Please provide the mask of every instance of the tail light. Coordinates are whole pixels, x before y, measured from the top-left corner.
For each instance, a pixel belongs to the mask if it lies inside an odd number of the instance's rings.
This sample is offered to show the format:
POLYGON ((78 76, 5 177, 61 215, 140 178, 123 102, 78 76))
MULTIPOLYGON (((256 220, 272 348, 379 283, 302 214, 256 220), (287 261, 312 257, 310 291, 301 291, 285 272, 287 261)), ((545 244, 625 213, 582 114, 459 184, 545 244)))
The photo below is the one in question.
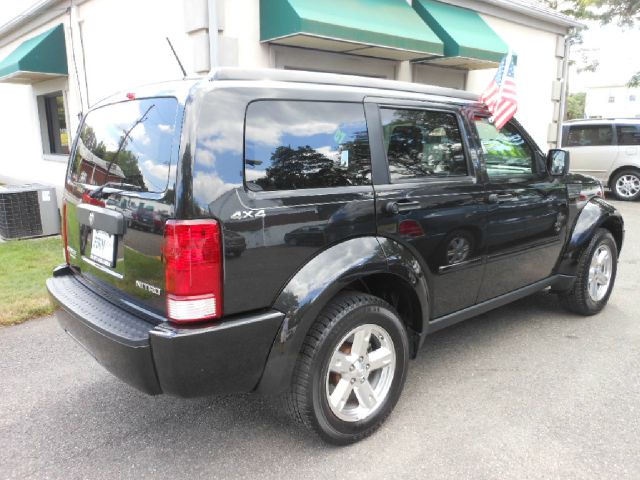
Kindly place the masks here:
POLYGON ((222 317, 222 250, 220 225, 214 220, 167 220, 165 224, 163 252, 166 264, 165 270, 167 299, 167 311, 169 319, 176 323, 188 323, 218 318, 222 317))
POLYGON ((67 220, 67 205, 66 201, 63 201, 62 212, 62 229, 63 249, 64 257, 68 266, 70 263, 70 258, 68 250, 68 243, 67 220))

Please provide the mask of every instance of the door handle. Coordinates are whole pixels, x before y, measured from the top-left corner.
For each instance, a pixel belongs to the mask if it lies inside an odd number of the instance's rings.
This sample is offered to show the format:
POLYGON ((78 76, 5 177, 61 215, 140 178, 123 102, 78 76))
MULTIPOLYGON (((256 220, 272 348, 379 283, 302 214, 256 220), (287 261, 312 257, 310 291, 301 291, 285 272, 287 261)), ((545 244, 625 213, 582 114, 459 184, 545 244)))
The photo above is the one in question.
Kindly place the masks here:
POLYGON ((514 198, 514 194, 495 194, 495 193, 489 195, 488 200, 489 203, 499 203, 505 201, 510 200, 514 198))
POLYGON ((400 200, 398 201, 390 201, 383 205, 383 211, 390 215, 395 215, 402 212, 405 212, 420 208, 421 204, 417 201, 406 201, 400 200))

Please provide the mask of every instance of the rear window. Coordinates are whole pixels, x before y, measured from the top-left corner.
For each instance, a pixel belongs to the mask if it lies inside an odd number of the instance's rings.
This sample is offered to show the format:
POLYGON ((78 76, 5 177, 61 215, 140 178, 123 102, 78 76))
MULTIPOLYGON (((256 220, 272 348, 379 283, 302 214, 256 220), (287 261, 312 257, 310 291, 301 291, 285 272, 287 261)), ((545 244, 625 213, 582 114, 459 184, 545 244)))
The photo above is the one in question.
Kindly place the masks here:
POLYGON ((368 136, 363 105, 355 103, 267 100, 250 103, 246 116, 245 143, 245 180, 248 188, 257 191, 287 190, 371 184, 371 165, 368 136))
POLYGON ((613 139, 613 131, 611 125, 585 125, 581 126, 571 126, 568 133, 567 147, 596 146, 605 146, 612 145, 613 139))
POLYGON ((640 125, 620 125, 616 127, 617 131, 618 145, 640 145, 640 125))
POLYGON ((162 192, 167 189, 174 129, 178 104, 175 98, 151 98, 124 102, 102 107, 91 112, 86 117, 78 138, 75 153, 69 173, 70 181, 89 186, 102 186, 106 184, 126 190, 150 192, 162 192))

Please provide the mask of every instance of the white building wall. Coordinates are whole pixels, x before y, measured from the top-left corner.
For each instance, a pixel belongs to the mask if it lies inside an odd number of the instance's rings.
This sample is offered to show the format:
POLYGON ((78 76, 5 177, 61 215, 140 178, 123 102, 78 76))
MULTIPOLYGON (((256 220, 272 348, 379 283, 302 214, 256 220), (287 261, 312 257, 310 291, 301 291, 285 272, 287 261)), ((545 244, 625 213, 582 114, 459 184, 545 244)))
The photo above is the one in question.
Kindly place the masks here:
MULTIPOLYGON (((556 51, 558 35, 525 26, 487 15, 481 15, 484 19, 513 50, 518 56, 516 72, 516 79, 518 91, 518 110, 516 117, 543 150, 547 148, 549 126, 552 121, 554 112, 554 103, 552 99, 553 82, 556 78, 558 70, 558 62, 556 58, 556 51)), ((466 89, 476 93, 481 93, 489 84, 496 73, 496 69, 470 71, 467 78, 466 89)))
POLYGON ((181 0, 164 0, 160 3, 153 0, 89 0, 77 7, 78 18, 82 28, 88 88, 88 96, 85 87, 79 29, 73 31, 73 44, 70 37, 69 15, 65 13, 30 32, 26 35, 0 48, 0 58, 4 58, 24 41, 61 23, 65 24, 65 38, 69 76, 32 85, 17 85, 0 83, 0 101, 4 110, 12 115, 0 115, 0 129, 4 147, 0 159, 0 181, 14 183, 36 182, 57 186, 59 202, 66 169, 67 156, 44 155, 36 95, 62 90, 67 108, 67 127, 71 142, 79 124, 79 115, 83 110, 78 92, 82 91, 84 110, 105 97, 122 90, 135 89, 136 85, 182 78, 182 73, 166 41, 166 37, 170 38, 187 71, 191 71, 192 59, 189 39, 183 29, 183 5, 181 0), (72 51, 72 44, 75 48, 80 87, 76 77, 72 51))
POLYGON ((635 88, 631 89, 625 86, 605 86, 588 88, 585 101, 585 114, 587 118, 631 118, 635 117, 640 118, 640 88, 635 88))

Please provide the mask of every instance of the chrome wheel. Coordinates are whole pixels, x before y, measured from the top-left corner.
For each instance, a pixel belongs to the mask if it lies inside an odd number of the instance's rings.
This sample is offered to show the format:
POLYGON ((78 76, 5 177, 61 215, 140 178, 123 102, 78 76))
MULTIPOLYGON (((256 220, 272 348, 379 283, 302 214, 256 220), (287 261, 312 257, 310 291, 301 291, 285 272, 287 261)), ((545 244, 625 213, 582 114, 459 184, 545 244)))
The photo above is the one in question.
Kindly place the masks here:
POLYGON ((330 360, 326 375, 326 392, 328 404, 333 414, 340 419, 347 422, 355 422, 368 418, 378 410, 390 392, 396 366, 396 355, 392 338, 386 330, 378 325, 364 324, 352 330, 338 343, 330 360))
POLYGON ((447 246, 447 261, 449 265, 461 262, 467 259, 469 255, 471 249, 471 245, 468 239, 462 236, 457 236, 450 240, 449 244, 447 246))
POLYGON ((640 179, 637 175, 629 174, 624 174, 619 177, 616 181, 615 186, 616 193, 623 198, 633 198, 637 196, 640 192, 640 179))
POLYGON ((613 256, 609 247, 601 243, 595 251, 592 257, 589 269, 588 280, 588 291, 589 295, 593 301, 598 302, 604 298, 608 291, 612 276, 613 260, 613 256))

